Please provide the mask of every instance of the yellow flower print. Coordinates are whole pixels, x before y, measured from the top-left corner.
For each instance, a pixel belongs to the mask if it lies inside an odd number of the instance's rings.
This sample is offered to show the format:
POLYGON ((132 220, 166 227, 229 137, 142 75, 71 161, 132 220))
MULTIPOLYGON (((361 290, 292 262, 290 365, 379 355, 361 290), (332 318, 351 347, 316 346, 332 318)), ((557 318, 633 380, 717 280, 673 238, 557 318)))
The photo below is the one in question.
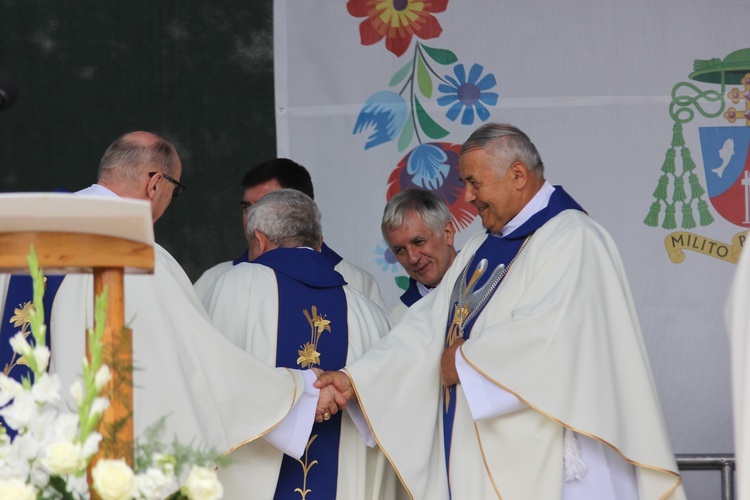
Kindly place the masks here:
POLYGON ((324 331, 331 332, 331 321, 325 318, 325 315, 319 314, 316 305, 311 306, 311 312, 304 308, 303 313, 309 323, 311 330, 310 342, 306 343, 301 350, 298 351, 299 356, 297 363, 304 368, 320 364, 320 354, 317 350, 319 340, 324 331))
POLYGON ((30 324, 30 317, 31 313, 34 309, 32 302, 28 301, 20 309, 15 307, 14 314, 10 320, 14 327, 21 327, 26 324, 30 324))
POLYGON ((298 350, 299 357, 296 362, 303 368, 311 367, 316 364, 320 364, 320 353, 316 351, 316 349, 314 345, 310 343, 306 343, 301 350, 298 350))

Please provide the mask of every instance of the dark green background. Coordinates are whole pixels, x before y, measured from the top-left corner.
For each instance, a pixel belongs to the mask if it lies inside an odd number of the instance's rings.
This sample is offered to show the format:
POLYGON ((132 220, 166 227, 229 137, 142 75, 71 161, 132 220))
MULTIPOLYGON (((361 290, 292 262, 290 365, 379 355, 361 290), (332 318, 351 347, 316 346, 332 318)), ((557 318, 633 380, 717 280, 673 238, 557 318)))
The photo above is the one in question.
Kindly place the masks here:
POLYGON ((245 248, 241 232, 240 181, 248 167, 276 155, 273 93, 272 0, 230 1, 223 2, 142 0, 125 2, 0 0, 0 72, 17 80, 21 94, 16 104, 0 113, 0 192, 78 190, 95 182, 99 159, 109 144, 124 131, 151 130, 173 139, 183 160, 182 182, 189 187, 171 206, 155 226, 156 239, 176 257, 193 280, 214 263, 236 257, 245 248))

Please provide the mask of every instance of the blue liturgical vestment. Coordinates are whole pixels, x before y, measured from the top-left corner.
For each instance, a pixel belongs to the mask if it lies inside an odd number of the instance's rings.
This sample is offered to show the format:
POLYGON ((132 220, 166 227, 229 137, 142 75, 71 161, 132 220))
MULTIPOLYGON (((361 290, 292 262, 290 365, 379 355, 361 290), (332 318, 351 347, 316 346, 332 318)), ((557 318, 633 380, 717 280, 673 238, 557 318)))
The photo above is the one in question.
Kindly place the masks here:
MULTIPOLYGON (((348 346, 347 305, 343 287, 346 283, 341 275, 334 270, 331 261, 320 253, 308 249, 292 248, 277 248, 262 255, 252 262, 272 268, 277 278, 279 303, 276 366, 305 369, 314 367, 326 370, 337 370, 345 366, 348 346)), ((328 421, 314 424, 304 457, 300 461, 284 454, 274 499, 299 499, 300 491, 311 490, 316 498, 336 498, 336 478, 338 466, 338 453, 342 413, 337 413, 328 421)))

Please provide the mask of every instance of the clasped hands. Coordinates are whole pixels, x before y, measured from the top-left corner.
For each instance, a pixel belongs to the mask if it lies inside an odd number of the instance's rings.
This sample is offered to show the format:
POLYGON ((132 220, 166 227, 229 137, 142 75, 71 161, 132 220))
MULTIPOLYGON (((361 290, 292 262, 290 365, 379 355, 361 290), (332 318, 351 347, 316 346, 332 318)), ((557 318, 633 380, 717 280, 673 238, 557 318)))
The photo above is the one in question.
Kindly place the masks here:
POLYGON ((337 413, 345 407, 347 403, 353 399, 356 401, 356 396, 349 377, 343 372, 339 371, 328 371, 324 372, 316 368, 312 368, 319 379, 313 385, 320 390, 316 411, 315 421, 318 423, 328 420, 333 415, 337 413))
MULTIPOLYGON (((316 410, 315 422, 320 423, 329 419, 333 415, 344 408, 348 402, 352 400, 356 401, 356 396, 350 378, 342 371, 323 371, 317 368, 312 368, 318 378, 314 385, 320 392, 316 410)), ((444 351, 441 360, 441 373, 444 386, 450 387, 460 382, 455 365, 456 350, 464 343, 465 339, 460 338, 444 351)))

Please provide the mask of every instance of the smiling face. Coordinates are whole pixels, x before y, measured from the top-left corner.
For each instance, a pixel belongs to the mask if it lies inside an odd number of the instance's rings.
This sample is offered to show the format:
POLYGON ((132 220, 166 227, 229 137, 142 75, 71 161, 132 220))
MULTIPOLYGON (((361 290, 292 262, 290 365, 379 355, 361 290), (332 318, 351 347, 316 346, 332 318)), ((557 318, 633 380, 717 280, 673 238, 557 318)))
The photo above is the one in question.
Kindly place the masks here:
POLYGON ((407 212, 404 216, 402 225, 392 230, 385 230, 384 235, 387 243, 398 260, 411 277, 428 287, 433 287, 439 284, 443 276, 454 260, 456 253, 453 247, 455 229, 451 222, 446 223, 445 228, 437 234, 429 227, 425 221, 414 212, 407 212))
POLYGON ((527 187, 528 173, 525 165, 520 162, 514 162, 509 165, 502 165, 504 160, 497 156, 489 153, 487 149, 475 149, 462 154, 459 159, 459 167, 461 178, 465 183, 465 200, 475 206, 482 220, 482 226, 494 233, 499 231, 520 212, 529 199, 527 187))

